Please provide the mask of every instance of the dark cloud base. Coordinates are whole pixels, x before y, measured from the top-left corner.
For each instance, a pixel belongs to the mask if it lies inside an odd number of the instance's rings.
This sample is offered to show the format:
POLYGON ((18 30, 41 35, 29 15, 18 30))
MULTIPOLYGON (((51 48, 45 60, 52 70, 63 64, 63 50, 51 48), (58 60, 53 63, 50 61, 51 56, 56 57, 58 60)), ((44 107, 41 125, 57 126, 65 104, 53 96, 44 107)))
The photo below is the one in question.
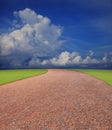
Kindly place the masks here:
POLYGON ((12 66, 0 63, 0 67, 1 71, 3 68, 3 70, 12 69, 109 69, 107 70, 112 69, 112 64, 98 64, 97 65, 95 64, 90 65, 92 64, 81 65, 83 64, 78 65, 74 65, 62 66, 56 65, 58 66, 49 65, 43 66, 31 67, 24 65, 23 65, 20 67, 12 67, 12 66))

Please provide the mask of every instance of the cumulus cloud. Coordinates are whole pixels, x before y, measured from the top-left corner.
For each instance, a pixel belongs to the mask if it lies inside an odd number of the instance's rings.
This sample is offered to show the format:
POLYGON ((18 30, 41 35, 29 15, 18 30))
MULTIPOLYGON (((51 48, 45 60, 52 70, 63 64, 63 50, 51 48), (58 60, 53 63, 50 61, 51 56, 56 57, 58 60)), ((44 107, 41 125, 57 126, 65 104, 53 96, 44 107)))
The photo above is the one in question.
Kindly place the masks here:
POLYGON ((67 52, 63 52, 58 56, 60 57, 51 59, 51 63, 55 65, 68 65, 66 64, 70 65, 85 64, 96 64, 100 63, 99 60, 95 59, 96 58, 92 58, 89 56, 85 57, 87 58, 82 58, 80 54, 76 52, 71 52, 73 53, 67 52))
POLYGON ((100 63, 100 60, 96 59, 97 58, 92 58, 89 56, 88 56, 84 59, 83 59, 82 63, 85 64, 96 64, 100 63))
POLYGON ((18 11, 16 11, 15 10, 14 15, 18 17, 22 20, 22 22, 26 24, 26 23, 31 24, 31 25, 36 23, 39 22, 40 19, 43 19, 43 16, 41 15, 37 15, 36 12, 28 8, 26 8, 26 9, 18 11))
MULTIPOLYGON (((111 63, 112 64, 112 52, 108 52, 110 53, 105 53, 103 57, 102 58, 102 63, 111 63)), ((111 65, 111 66, 112 66, 112 65, 111 65)))
POLYGON ((62 33, 62 27, 52 24, 50 19, 39 14, 28 8, 26 8, 26 9, 14 12, 14 15, 19 18, 21 22, 20 21, 21 28, 13 30, 13 31, 7 34, 2 34, 0 37, 0 55, 2 56, 6 56, 12 54, 16 51, 25 53, 32 53, 30 54, 36 53, 39 55, 48 55, 51 51, 51 53, 61 45, 64 41, 59 39, 62 33))
POLYGON ((52 59, 44 60, 40 60, 37 58, 32 58, 32 59, 29 63, 30 66, 40 65, 44 65, 42 66, 47 65, 62 66, 78 65, 85 64, 85 65, 88 64, 98 64, 102 62, 98 59, 94 58, 93 58, 89 56, 88 56, 84 58, 82 58, 80 54, 77 52, 71 52, 71 53, 67 51, 65 51, 63 52, 56 57, 50 58, 52 59))
POLYGON ((82 57, 78 54, 80 53, 74 52, 71 53, 66 51, 64 52, 62 52, 57 58, 53 58, 49 61, 54 65, 62 65, 63 66, 77 64, 81 64, 82 61, 82 57))
POLYGON ((100 59, 94 58, 94 51, 90 50, 86 56, 84 58, 80 53, 73 51, 75 52, 70 52, 66 51, 66 50, 62 52, 61 46, 65 41, 64 39, 63 41, 61 37, 62 33, 62 27, 52 24, 50 19, 48 17, 38 14, 34 11, 28 8, 26 8, 26 9, 14 12, 14 16, 16 17, 12 24, 13 27, 11 32, 0 35, 0 68, 8 65, 10 67, 38 67, 45 66, 43 67, 50 66, 67 66, 82 65, 106 63, 109 61, 106 53, 102 59, 100 59))
POLYGON ((103 62, 106 62, 107 60, 107 56, 105 55, 102 59, 103 62))

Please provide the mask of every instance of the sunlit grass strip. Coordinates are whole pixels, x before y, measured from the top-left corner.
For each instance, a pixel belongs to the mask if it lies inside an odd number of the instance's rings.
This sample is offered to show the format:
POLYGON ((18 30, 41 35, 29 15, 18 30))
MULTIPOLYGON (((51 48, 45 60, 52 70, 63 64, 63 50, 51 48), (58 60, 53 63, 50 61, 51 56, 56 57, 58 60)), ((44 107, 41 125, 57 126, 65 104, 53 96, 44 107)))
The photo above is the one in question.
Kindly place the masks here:
POLYGON ((48 71, 45 69, 21 69, 17 70, 0 70, 0 86, 1 84, 5 84, 11 82, 12 82, 23 79, 28 78, 34 76, 40 75, 45 73, 48 71))
POLYGON ((74 69, 72 70, 83 72, 95 77, 102 80, 107 83, 107 84, 112 85, 112 70, 103 70, 89 69, 74 69))

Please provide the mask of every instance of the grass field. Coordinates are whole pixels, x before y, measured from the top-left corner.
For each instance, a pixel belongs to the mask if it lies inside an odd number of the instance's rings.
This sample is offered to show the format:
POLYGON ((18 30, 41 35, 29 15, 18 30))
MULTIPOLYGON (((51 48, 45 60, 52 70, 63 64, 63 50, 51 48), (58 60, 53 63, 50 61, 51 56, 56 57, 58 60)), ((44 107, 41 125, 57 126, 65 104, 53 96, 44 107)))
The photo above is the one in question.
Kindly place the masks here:
POLYGON ((0 84, 3 84, 15 81, 26 78, 38 75, 43 74, 47 72, 47 70, 43 69, 21 69, 19 70, 0 70, 0 84))
POLYGON ((97 78, 102 80, 110 85, 112 85, 112 70, 99 70, 85 69, 75 69, 73 70, 78 71, 86 73, 97 78))

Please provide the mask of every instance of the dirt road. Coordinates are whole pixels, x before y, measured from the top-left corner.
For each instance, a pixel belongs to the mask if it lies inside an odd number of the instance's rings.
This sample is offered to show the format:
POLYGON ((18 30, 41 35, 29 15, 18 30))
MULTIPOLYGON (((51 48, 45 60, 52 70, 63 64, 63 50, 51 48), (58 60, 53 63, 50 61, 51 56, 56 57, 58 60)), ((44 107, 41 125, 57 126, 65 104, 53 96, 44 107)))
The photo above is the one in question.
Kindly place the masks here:
POLYGON ((0 86, 0 130, 112 130, 112 87, 101 81, 95 78, 79 72, 75 72, 67 70, 54 70, 50 69, 46 74, 30 78, 0 86))

